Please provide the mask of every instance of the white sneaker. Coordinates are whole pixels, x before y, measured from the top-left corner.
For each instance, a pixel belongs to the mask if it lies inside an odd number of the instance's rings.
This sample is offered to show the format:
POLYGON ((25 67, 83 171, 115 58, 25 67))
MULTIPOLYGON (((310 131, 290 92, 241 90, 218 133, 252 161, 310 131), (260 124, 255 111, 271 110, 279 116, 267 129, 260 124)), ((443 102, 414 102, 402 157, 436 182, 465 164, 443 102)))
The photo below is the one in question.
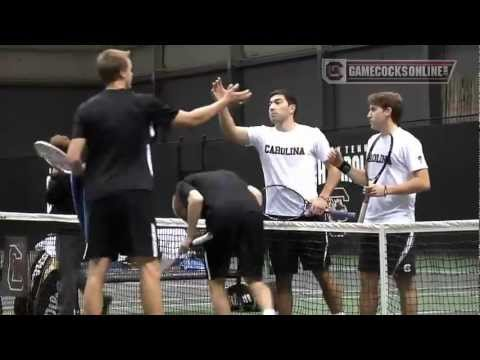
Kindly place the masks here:
POLYGON ((275 310, 271 309, 266 309, 268 310, 264 310, 262 315, 267 316, 271 316, 278 315, 278 314, 275 310))

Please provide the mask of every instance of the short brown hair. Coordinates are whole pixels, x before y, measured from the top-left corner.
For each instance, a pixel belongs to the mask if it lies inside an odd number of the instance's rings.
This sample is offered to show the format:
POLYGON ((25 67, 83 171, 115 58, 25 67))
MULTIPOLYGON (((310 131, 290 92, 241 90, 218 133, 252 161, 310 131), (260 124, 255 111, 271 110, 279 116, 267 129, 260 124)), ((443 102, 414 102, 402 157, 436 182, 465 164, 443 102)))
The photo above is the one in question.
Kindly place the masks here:
POLYGON ((368 101, 369 105, 378 106, 384 109, 390 107, 392 110, 392 114, 391 116, 393 121, 397 124, 399 124, 402 115, 403 109, 403 100, 400 94, 393 92, 381 92, 372 94, 368 97, 368 101))
POLYGON ((62 135, 54 135, 50 140, 50 144, 54 145, 55 146, 65 152, 67 152, 70 143, 70 139, 66 136, 62 135))
POLYGON ((109 84, 119 79, 121 71, 126 71, 128 67, 128 59, 130 55, 130 51, 124 51, 112 49, 109 49, 104 51, 98 56, 97 61, 97 70, 100 77, 105 84, 109 84))
POLYGON ((298 103, 297 98, 288 91, 289 90, 283 89, 278 89, 271 92, 269 98, 270 99, 275 96, 280 95, 284 96, 289 106, 290 105, 295 105, 296 109, 294 115, 294 119, 296 119, 299 108, 298 107, 298 103))

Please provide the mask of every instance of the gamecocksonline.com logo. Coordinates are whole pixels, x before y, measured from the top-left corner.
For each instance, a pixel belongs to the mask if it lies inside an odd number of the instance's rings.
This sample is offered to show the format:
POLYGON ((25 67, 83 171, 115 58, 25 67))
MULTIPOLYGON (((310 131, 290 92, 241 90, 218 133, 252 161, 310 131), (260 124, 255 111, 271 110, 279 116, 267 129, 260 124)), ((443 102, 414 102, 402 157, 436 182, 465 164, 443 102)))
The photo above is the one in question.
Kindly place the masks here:
POLYGON ((442 84, 447 84, 450 80, 452 76, 457 62, 454 60, 358 60, 336 59, 322 59, 322 76, 325 81, 330 84, 429 84, 433 83, 442 84))
POLYGON ((346 78, 345 77, 345 61, 332 61, 325 64, 325 74, 329 81, 341 81, 346 78))

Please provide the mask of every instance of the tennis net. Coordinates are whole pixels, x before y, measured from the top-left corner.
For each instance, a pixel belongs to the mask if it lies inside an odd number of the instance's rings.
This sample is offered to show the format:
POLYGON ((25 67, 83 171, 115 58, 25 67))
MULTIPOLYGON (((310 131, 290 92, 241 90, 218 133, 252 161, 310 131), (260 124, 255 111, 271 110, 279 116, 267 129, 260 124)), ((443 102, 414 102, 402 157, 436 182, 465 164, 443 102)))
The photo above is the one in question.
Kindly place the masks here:
MULTIPOLYGON (((401 314, 402 306, 413 307, 420 314, 480 314, 480 301, 479 280, 480 272, 479 255, 478 220, 455 221, 389 225, 310 222, 265 222, 265 236, 271 247, 287 242, 289 253, 298 255, 304 262, 300 261, 292 281, 293 304, 293 314, 304 315, 329 315, 334 307, 347 314, 360 314, 360 298, 363 291, 363 303, 370 301, 378 302, 375 312, 379 314, 401 314), (358 264, 378 270, 370 273, 368 280, 361 277, 358 264), (415 274, 405 293, 401 277, 415 274), (416 258, 409 258, 413 252, 416 258), (325 246, 329 252, 326 257, 325 246), (365 242, 368 235, 368 247, 365 242), (405 257, 406 250, 411 249, 405 257)), ((213 313, 208 291, 207 276, 201 247, 189 252, 179 263, 164 274, 162 283, 166 313, 170 315, 208 315, 213 313)), ((75 217, 49 215, 0 213, 0 264, 4 270, 9 259, 5 252, 7 235, 26 236, 28 240, 28 261, 30 269, 36 254, 34 247, 50 234, 70 230, 79 231, 75 217)), ((138 270, 130 266, 125 259, 121 258, 112 267, 107 275, 105 293, 112 298, 107 314, 118 315, 142 314, 139 289, 138 270)), ((156 219, 159 249, 167 258, 173 256, 179 244, 186 237, 186 225, 178 219, 156 219)), ((265 256, 264 277, 266 282, 274 285, 275 279, 269 252, 265 256)), ((237 261, 233 257, 227 287, 231 288, 240 280, 236 272, 237 261)), ((3 314, 14 314, 14 298, 2 295, 3 314)), ((80 290, 79 295, 81 310, 84 299, 80 290)), ((249 313, 256 313, 249 307, 249 313)), ((201 221, 199 228, 205 227, 201 221)), ((84 263, 82 271, 87 271, 84 263)))

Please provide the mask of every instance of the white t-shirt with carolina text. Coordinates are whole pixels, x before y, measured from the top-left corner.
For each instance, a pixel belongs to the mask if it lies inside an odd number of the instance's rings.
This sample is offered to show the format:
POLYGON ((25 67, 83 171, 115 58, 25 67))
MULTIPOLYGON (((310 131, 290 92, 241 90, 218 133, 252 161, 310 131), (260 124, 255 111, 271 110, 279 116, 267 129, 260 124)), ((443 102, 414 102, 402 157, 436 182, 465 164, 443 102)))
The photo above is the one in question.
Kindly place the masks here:
MULTIPOLYGON (((274 127, 261 126, 248 128, 249 146, 255 147, 259 154, 265 180, 265 186, 276 185, 286 186, 296 191, 309 201, 318 197, 317 182, 318 161, 326 162, 330 148, 327 138, 319 129, 304 125, 297 124, 293 130, 286 132, 279 131, 274 127)), ((288 200, 276 197, 272 200, 267 197, 266 211, 269 215, 284 216, 295 216, 297 211, 289 204, 288 200)))
MULTIPOLYGON (((392 132, 393 140, 393 147, 391 157, 391 163, 387 164, 386 168, 378 180, 377 184, 384 185, 399 185, 411 179, 414 172, 424 169, 429 169, 423 151, 422 143, 409 132, 399 127, 392 132)), ((415 222, 415 210, 416 194, 408 195, 389 195, 386 197, 371 197, 369 203, 365 218, 365 223, 408 223, 415 222)), ((370 157, 366 161, 368 168, 368 177, 372 180, 380 171, 388 154, 390 147, 390 137, 387 135, 376 134, 369 139, 367 149, 367 155, 375 140, 380 137, 374 148, 370 157)))

